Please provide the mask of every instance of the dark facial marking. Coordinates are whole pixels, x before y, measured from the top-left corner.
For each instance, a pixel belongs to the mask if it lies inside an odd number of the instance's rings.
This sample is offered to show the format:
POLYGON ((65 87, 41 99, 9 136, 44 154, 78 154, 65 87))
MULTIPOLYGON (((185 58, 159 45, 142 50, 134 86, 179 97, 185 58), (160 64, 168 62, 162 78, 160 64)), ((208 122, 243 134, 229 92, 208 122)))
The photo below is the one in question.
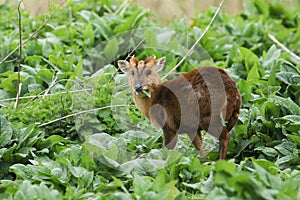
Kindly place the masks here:
POLYGON ((146 74, 147 76, 151 74, 151 70, 149 68, 146 72, 146 74))

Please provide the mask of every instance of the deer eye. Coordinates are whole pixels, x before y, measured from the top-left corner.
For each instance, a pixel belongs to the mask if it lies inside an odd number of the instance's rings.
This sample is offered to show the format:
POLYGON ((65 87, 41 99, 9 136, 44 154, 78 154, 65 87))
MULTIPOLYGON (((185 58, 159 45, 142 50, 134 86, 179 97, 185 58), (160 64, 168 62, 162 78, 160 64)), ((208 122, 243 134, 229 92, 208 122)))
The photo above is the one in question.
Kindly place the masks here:
POLYGON ((146 75, 150 75, 151 74, 151 70, 147 70, 146 73, 146 75))
POLYGON ((133 77, 134 75, 134 71, 132 69, 131 74, 133 77))

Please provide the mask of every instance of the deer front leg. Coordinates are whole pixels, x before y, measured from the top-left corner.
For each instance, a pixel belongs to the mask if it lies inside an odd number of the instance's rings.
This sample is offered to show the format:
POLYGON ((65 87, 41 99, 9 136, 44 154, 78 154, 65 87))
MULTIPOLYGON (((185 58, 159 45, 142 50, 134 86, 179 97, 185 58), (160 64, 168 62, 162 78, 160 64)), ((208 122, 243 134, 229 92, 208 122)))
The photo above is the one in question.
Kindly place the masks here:
POLYGON ((176 144, 178 139, 178 135, 177 135, 176 131, 175 131, 165 128, 164 130, 163 128, 164 138, 164 146, 169 149, 174 149, 174 148, 176 144))
POLYGON ((230 137, 230 133, 225 127, 222 132, 222 133, 219 138, 220 144, 220 159, 226 159, 229 143, 230 137))

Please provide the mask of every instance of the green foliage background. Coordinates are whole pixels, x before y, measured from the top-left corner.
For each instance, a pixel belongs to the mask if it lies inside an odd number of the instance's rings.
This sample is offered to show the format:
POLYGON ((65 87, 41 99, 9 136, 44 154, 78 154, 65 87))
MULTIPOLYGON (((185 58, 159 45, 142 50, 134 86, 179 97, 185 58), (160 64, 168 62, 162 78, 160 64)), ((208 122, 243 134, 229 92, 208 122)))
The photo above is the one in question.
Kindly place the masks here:
MULTIPOLYGON (((84 114, 73 117, 69 117, 47 125, 43 124, 67 115, 92 108, 87 102, 91 101, 96 109, 114 104, 115 88, 124 83, 123 76, 116 74, 116 59, 125 59, 128 53, 120 51, 122 45, 133 49, 139 41, 127 41, 125 36, 123 43, 113 39, 115 35, 138 28, 143 28, 149 30, 143 36, 152 48, 137 48, 134 54, 141 58, 152 55, 167 57, 167 66, 164 72, 169 71, 182 58, 176 53, 188 49, 186 45, 171 37, 169 45, 172 51, 166 51, 159 46, 154 27, 167 27, 152 18, 151 13, 135 6, 123 7, 122 1, 69 1, 65 7, 59 10, 41 32, 24 46, 21 77, 22 85, 21 96, 26 98, 21 99, 18 108, 14 109, 14 100, 6 100, 16 96, 18 76, 16 72, 18 61, 18 52, 14 53, 0 68, 0 98, 1 102, 0 121, 0 199, 230 199, 300 199, 300 173, 299 169, 300 133, 300 60, 287 53, 274 44, 268 34, 273 35, 295 54, 300 55, 300 8, 290 11, 276 1, 269 3, 261 0, 245 1, 243 13, 233 16, 220 13, 198 47, 206 51, 204 56, 196 52, 179 68, 179 72, 189 71, 197 66, 216 65, 227 70, 237 83, 243 99, 243 105, 238 123, 232 132, 228 161, 218 161, 218 144, 206 136, 205 143, 212 146, 206 160, 197 159, 197 152, 192 148, 188 139, 182 135, 177 150, 168 151, 162 147, 162 133, 150 127, 149 122, 133 107, 126 107, 121 110, 136 127, 132 128, 125 123, 118 124, 113 109, 100 109, 91 114, 84 114), (101 69, 101 75, 84 79, 94 68, 101 69), (92 51, 100 44, 104 44, 102 52, 92 51), (83 126, 88 122, 89 128, 83 126)), ((0 60, 19 45, 17 17, 17 9, 1 4, 0 29, 0 60)), ((183 19, 175 23, 170 23, 167 28, 196 40, 208 24, 216 9, 213 8, 194 18, 191 25, 187 25, 183 19)), ((22 13, 23 38, 29 37, 44 21, 48 16, 41 15, 31 19, 26 13, 22 13)), ((123 98, 128 94, 122 92, 123 98)))

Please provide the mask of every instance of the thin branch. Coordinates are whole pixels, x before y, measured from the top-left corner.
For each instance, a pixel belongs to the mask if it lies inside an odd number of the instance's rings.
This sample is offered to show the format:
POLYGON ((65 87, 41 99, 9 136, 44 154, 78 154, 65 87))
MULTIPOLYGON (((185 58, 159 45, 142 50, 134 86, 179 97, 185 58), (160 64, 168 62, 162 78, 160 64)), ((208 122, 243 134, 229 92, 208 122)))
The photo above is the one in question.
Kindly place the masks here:
POLYGON ((123 15, 123 14, 126 9, 131 3, 132 0, 125 0, 121 6, 114 12, 114 15, 119 15, 117 14, 122 15, 123 15))
POLYGON ((53 11, 49 18, 44 21, 45 22, 41 24, 36 30, 37 31, 34 31, 32 35, 27 38, 28 39, 23 40, 22 44, 21 44, 18 46, 13 50, 5 57, 0 61, 0 66, 3 63, 22 46, 23 46, 29 41, 37 35, 40 31, 52 18, 61 7, 65 4, 67 0, 65 0, 55 9, 57 10, 53 11))
POLYGON ((222 0, 219 5, 217 9, 209 23, 206 27, 202 34, 200 36, 188 51, 184 56, 173 69, 172 69, 161 79, 164 79, 176 70, 184 61, 187 57, 191 55, 192 52, 196 46, 201 40, 207 32, 211 26, 216 17, 220 11, 221 8, 224 2, 224 0, 222 0))
POLYGON ((274 35, 273 37, 273 35, 269 33, 268 36, 273 42, 286 52, 292 57, 299 62, 300 62, 300 57, 290 50, 283 44, 276 39, 274 35))
POLYGON ((58 76, 53 76, 52 79, 52 81, 50 85, 45 91, 43 99, 44 99, 51 89, 52 88, 56 85, 56 81, 58 78, 58 76))
POLYGON ((121 104, 120 105, 116 105, 106 106, 104 107, 91 109, 82 111, 61 117, 50 121, 39 125, 38 127, 42 127, 53 123, 67 118, 72 117, 83 114, 93 112, 100 110, 109 109, 107 108, 123 107, 130 107, 135 105, 131 105, 121 104))
MULTIPOLYGON (((43 98, 44 96, 48 97, 58 95, 73 93, 88 92, 92 90, 93 89, 83 89, 81 90, 75 90, 66 92, 62 92, 51 94, 44 95, 40 94, 32 96, 27 96, 19 97, 20 101, 22 99, 28 99, 43 98)), ((10 98, 6 99, 1 99, 0 102, 14 101, 17 99, 15 98, 10 98)))
MULTIPOLYGON (((31 99, 31 100, 24 105, 25 108, 27 106, 37 98, 42 96, 43 99, 45 96, 54 96, 52 95, 47 95, 49 94, 45 95, 46 91, 47 93, 48 88, 42 91, 31 99), (44 95, 40 95, 42 94, 44 93, 44 95)), ((64 79, 60 80, 54 83, 55 84, 57 84, 64 81, 70 81, 69 79, 64 79)), ((78 84, 76 81, 72 80, 71 81, 72 81, 76 84, 78 84)), ((55 86, 51 84, 53 86, 49 86, 51 87, 55 86)), ((67 93, 69 92, 64 92, 67 93)))
POLYGON ((20 76, 21 71, 22 55, 22 23, 22 17, 20 8, 23 0, 20 0, 18 4, 18 9, 17 7, 18 13, 18 20, 19 36, 19 47, 20 45, 19 52, 18 69, 18 83, 17 81, 18 88, 17 92, 16 101, 14 105, 15 110, 18 106, 19 99, 21 91, 22 86, 21 83, 21 74, 20 76))
MULTIPOLYGON (((126 58, 124 59, 126 60, 131 57, 134 51, 141 45, 142 45, 142 44, 145 40, 145 38, 144 38, 131 50, 130 50, 126 58)), ((118 66, 117 70, 116 70, 108 82, 109 84, 111 82, 118 72, 120 67, 118 66)))

